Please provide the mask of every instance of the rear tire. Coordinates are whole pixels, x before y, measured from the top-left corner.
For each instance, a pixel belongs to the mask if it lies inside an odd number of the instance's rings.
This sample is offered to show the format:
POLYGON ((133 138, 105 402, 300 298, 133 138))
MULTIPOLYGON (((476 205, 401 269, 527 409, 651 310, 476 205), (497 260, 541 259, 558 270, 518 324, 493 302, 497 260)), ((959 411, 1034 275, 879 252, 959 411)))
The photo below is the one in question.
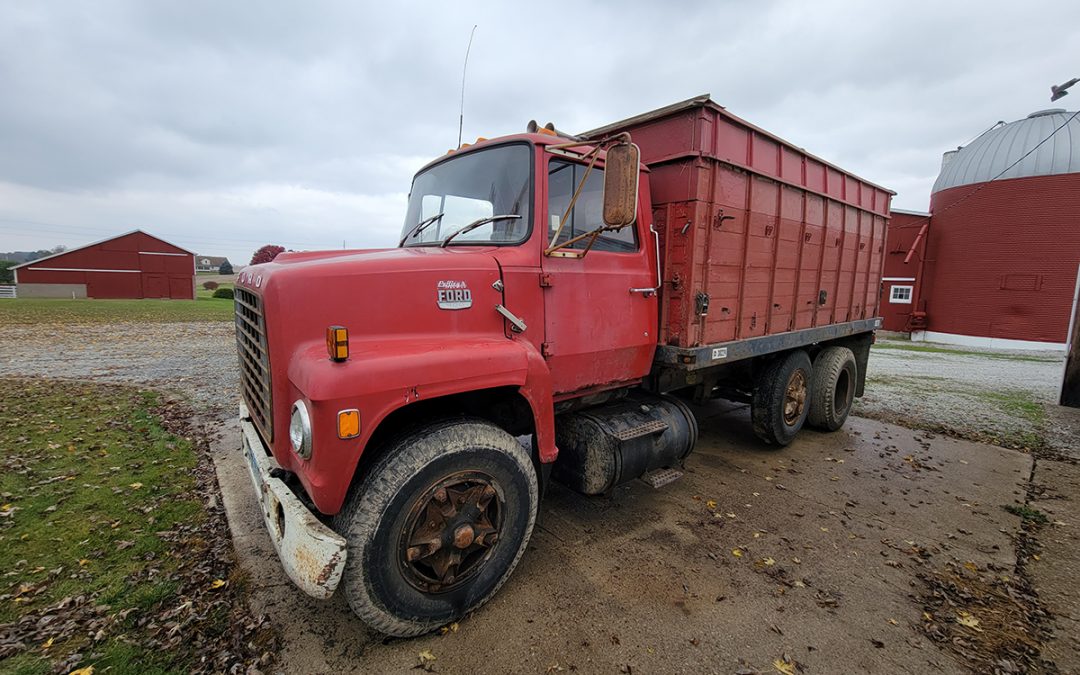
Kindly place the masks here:
POLYGON ((752 419, 755 434, 767 443, 779 446, 786 446, 792 441, 802 427, 807 417, 812 367, 809 357, 804 350, 795 350, 774 359, 761 373, 754 391, 752 406, 752 419))
POLYGON ((347 539, 348 555, 341 584, 353 612, 374 630, 397 637, 410 637, 428 633, 481 607, 507 580, 524 552, 535 521, 538 502, 537 476, 531 459, 518 441, 501 429, 482 420, 462 419, 438 423, 398 438, 374 464, 334 520, 335 529, 347 539))
POLYGON ((807 423, 816 428, 827 431, 835 431, 842 427, 848 416, 852 406, 858 375, 858 366, 853 352, 845 347, 834 346, 824 349, 814 361, 811 382, 811 396, 807 423))

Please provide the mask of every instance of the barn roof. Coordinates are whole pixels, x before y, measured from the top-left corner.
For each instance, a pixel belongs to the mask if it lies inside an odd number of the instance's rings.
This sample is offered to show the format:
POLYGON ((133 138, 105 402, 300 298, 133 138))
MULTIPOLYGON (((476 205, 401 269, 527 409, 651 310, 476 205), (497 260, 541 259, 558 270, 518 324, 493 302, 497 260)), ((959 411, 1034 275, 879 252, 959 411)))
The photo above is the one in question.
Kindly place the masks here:
POLYGON ((67 250, 20 264, 12 267, 9 269, 18 269, 77 251, 85 249, 128 236, 139 233, 190 254, 195 255, 193 252, 139 229, 135 229, 124 233, 86 244, 82 246, 67 250))
POLYGON ((1080 115, 1061 109, 1050 109, 1032 113, 1025 118, 989 130, 967 145, 946 154, 940 174, 932 189, 934 193, 954 187, 985 182, 993 180, 1080 172, 1080 115))

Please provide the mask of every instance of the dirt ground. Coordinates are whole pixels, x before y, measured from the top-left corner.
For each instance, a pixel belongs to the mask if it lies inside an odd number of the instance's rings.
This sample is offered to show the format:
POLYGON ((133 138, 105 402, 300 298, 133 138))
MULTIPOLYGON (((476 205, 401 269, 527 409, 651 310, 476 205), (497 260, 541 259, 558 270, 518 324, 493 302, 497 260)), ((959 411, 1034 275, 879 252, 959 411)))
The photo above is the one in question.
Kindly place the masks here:
POLYGON ((805 433, 784 452, 766 450, 751 436, 746 408, 717 404, 702 411, 702 435, 683 480, 656 491, 639 482, 619 488, 610 498, 586 498, 556 486, 546 498, 529 550, 512 578, 490 604, 445 635, 386 642, 357 623, 340 597, 324 603, 297 594, 281 572, 259 516, 242 459, 233 448, 231 428, 216 445, 215 458, 237 546, 255 579, 254 610, 266 612, 285 632, 281 666, 287 672, 333 672, 356 669, 374 672, 404 672, 418 663, 419 652, 430 651, 442 672, 737 672, 740 668, 774 672, 774 661, 788 658, 810 672, 967 672, 965 666, 922 636, 916 574, 954 562, 1012 569, 1015 560, 1011 539, 1020 522, 999 506, 1022 501, 1031 460, 1028 454, 937 437, 859 418, 837 434, 805 433))
MULTIPOLYGON (((354 619, 340 596, 324 603, 303 596, 285 580, 263 528, 238 448, 232 396, 236 375, 230 324, 215 328, 170 326, 112 335, 102 327, 46 336, 15 332, 0 336, 0 373, 129 381, 183 392, 205 412, 224 501, 240 560, 251 576, 253 610, 267 613, 285 638, 276 668, 284 672, 405 672, 418 665, 420 652, 431 652, 438 672, 888 672, 989 672, 963 653, 979 651, 997 609, 990 605, 952 606, 934 601, 926 579, 955 571, 998 583, 1032 582, 1052 621, 1040 621, 1031 603, 1009 607, 1019 623, 1030 614, 1037 620, 1018 629, 1036 636, 1061 673, 1075 671, 1080 636, 1077 538, 1080 474, 1069 450, 1080 429, 1080 418, 1036 400, 1044 415, 1036 419, 1025 401, 1002 403, 1029 424, 1021 429, 1049 439, 1037 452, 1010 449, 859 417, 835 434, 804 433, 785 451, 768 450, 751 435, 746 407, 717 402, 698 411, 703 434, 683 479, 658 491, 634 482, 606 498, 586 498, 555 486, 545 500, 528 552, 510 581, 490 604, 446 633, 412 640, 383 640, 354 619), (1034 524, 1001 507, 1036 509, 1047 521, 1034 524), (42 355, 46 340, 61 357, 42 355)), ((970 356, 874 351, 870 375, 879 374, 878 398, 863 410, 875 417, 892 407, 915 426, 934 417, 919 386, 888 384, 889 370, 939 377, 942 359, 957 361, 957 373, 970 371, 970 356)))

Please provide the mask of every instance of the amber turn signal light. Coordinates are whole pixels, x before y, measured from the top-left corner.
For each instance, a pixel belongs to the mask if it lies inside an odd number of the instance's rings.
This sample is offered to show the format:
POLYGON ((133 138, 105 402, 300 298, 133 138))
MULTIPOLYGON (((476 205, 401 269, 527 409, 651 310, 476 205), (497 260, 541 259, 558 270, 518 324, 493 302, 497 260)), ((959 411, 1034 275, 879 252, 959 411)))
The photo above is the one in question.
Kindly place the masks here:
POLYGON ((335 362, 342 362, 346 360, 349 355, 348 332, 346 328, 341 326, 328 326, 326 334, 326 342, 328 354, 331 360, 335 362))
POLYGON ((347 439, 359 436, 360 432, 360 415, 357 409, 339 411, 338 416, 338 436, 342 439, 347 439))

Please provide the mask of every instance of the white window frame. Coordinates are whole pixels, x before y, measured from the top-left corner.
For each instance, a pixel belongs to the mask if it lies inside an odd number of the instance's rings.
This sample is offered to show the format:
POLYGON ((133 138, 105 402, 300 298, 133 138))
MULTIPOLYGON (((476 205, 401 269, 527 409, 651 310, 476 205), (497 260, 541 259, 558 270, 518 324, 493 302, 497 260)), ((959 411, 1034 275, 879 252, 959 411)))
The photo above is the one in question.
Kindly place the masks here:
POLYGON ((892 304, 911 304, 913 295, 913 285, 891 285, 889 301, 892 304), (902 289, 907 291, 907 298, 897 298, 897 290, 902 289))

